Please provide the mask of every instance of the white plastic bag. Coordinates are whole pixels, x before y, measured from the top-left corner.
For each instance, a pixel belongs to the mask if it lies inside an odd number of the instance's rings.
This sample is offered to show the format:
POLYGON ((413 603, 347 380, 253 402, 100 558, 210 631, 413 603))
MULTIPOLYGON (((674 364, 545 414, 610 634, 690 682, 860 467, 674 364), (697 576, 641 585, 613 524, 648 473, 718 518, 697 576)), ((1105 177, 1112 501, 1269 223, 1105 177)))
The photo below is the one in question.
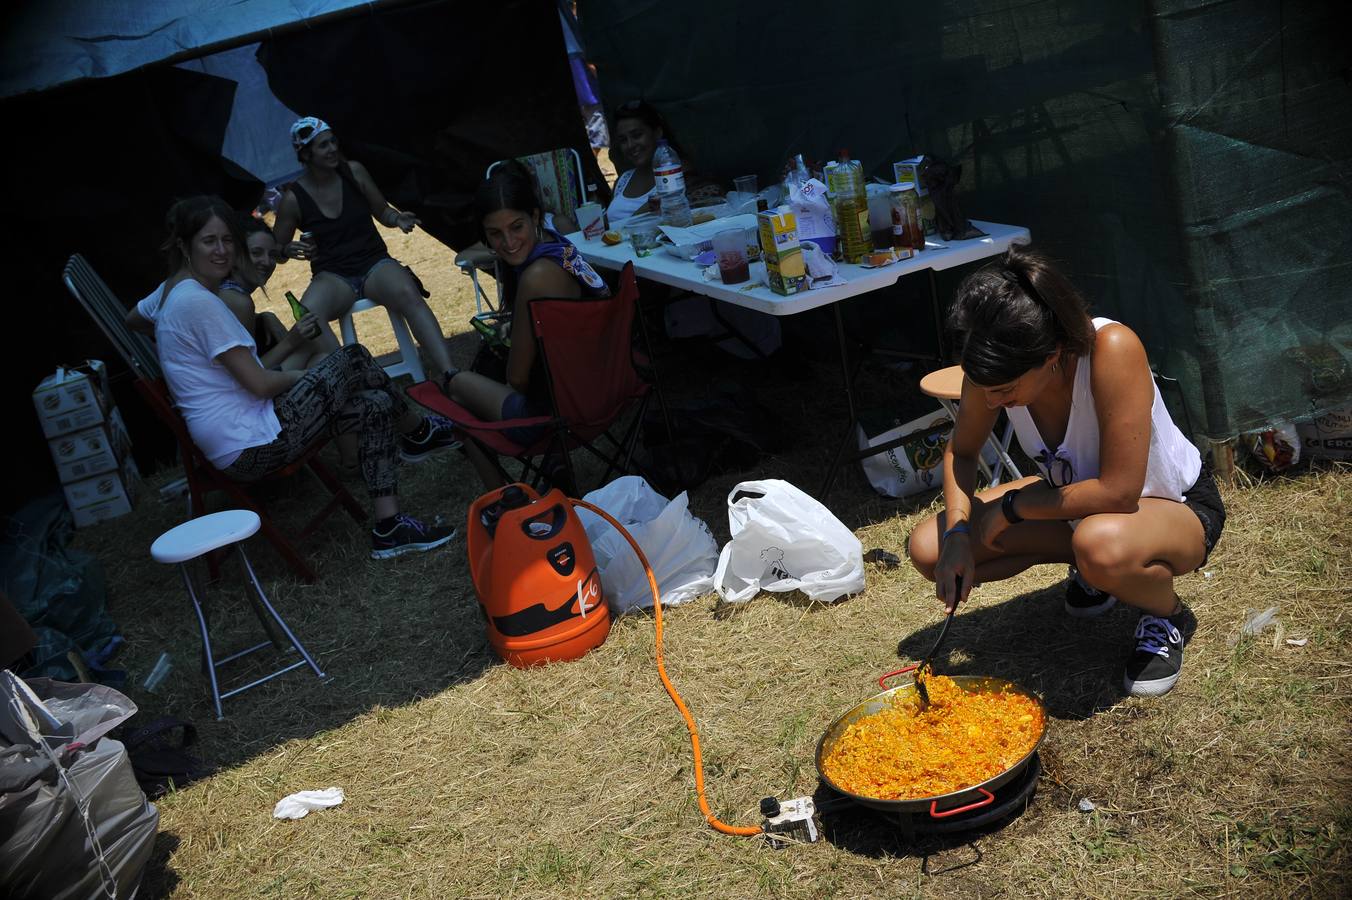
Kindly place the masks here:
MULTIPOLYGON (((668 606, 682 604, 710 590, 719 550, 706 524, 689 512, 686 492, 669 501, 655 491, 639 476, 622 476, 582 498, 606 511, 626 528, 642 548, 657 580, 662 603, 668 606)), ((614 527, 597 515, 580 507, 576 509, 590 542, 611 611, 618 613, 638 607, 651 608, 653 601, 646 575, 632 547, 614 527)))
MULTIPOLYGON (((870 484, 880 495, 897 498, 904 497, 942 485, 944 448, 952 433, 952 419, 945 410, 939 409, 902 424, 891 418, 883 424, 878 415, 864 414, 856 425, 858 444, 861 450, 884 444, 913 433, 918 436, 892 449, 863 458, 860 463, 870 484), (924 430, 945 425, 945 430, 924 435, 924 430)), ((988 455, 987 449, 983 447, 983 456, 988 455)))
POLYGON ((731 540, 722 548, 713 585, 724 601, 741 602, 754 597, 760 590, 777 591, 802 590, 810 600, 828 602, 862 590, 865 583, 861 542, 826 507, 787 481, 773 479, 738 483, 728 497, 731 540))

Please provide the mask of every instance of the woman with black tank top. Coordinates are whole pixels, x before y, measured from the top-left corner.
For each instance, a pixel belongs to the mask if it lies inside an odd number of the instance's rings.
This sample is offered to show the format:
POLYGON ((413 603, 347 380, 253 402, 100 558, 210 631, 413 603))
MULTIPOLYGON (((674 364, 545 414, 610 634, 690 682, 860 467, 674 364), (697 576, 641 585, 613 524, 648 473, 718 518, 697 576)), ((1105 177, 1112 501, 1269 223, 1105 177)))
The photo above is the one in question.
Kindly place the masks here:
MULTIPOLYGON (((299 159, 306 171, 283 193, 273 232, 288 259, 309 259, 314 277, 301 302, 324 323, 339 317, 361 296, 401 314, 436 373, 453 369, 441 326, 424 299, 421 286, 410 270, 389 256, 386 246, 371 220, 373 216, 385 227, 397 227, 407 234, 420 222, 416 216, 390 206, 364 166, 341 155, 335 133, 320 118, 304 117, 291 126, 291 139, 299 159), (312 237, 308 240, 293 240, 297 228, 312 237)), ((327 327, 320 339, 333 350, 338 344, 327 327)))

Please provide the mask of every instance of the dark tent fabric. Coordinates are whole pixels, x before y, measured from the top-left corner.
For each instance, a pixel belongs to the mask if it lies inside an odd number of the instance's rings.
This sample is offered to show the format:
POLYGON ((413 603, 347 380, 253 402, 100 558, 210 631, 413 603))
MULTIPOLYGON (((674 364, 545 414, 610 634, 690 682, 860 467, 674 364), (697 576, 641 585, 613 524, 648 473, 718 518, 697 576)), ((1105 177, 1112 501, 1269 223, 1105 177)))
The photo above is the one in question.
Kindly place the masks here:
MULTIPOLYGON (((164 212, 176 197, 218 192, 240 210, 255 206, 263 186, 220 153, 236 87, 231 80, 166 64, 0 100, 7 136, 6 193, 21 216, 11 230, 11 338, 20 348, 2 414, 17 427, 8 454, 16 471, 33 472, 33 478, 7 479, 0 507, 11 508, 57 482, 33 414, 29 392, 58 363, 94 356, 108 360, 117 400, 127 416, 143 469, 172 446, 130 389, 127 371, 59 280, 66 257, 82 252, 126 304, 146 294, 163 276, 159 244, 164 212)), ((555 5, 521 0, 496 5, 439 1, 361 9, 308 28, 238 38, 260 40, 258 53, 275 96, 295 111, 327 117, 350 155, 366 164, 393 204, 417 213, 430 233, 454 248, 475 238, 468 210, 471 195, 488 165, 499 158, 573 146, 595 167, 577 105, 555 5)))
POLYGON ((581 0, 579 17, 589 57, 596 64, 607 107, 638 96, 658 106, 704 173, 729 177, 749 171, 775 180, 790 153, 828 160, 843 146, 872 174, 890 177, 892 162, 924 151, 963 165, 960 199, 968 216, 1028 226, 1036 243, 1066 264, 1098 313, 1121 319, 1141 332, 1157 370, 1181 381, 1193 436, 1226 439, 1241 431, 1316 413, 1352 399, 1352 294, 1345 286, 1352 258, 1352 83, 1336 4, 1158 1, 1127 5, 1104 0, 906 4, 729 4, 705 0, 677 4, 621 0, 581 0))

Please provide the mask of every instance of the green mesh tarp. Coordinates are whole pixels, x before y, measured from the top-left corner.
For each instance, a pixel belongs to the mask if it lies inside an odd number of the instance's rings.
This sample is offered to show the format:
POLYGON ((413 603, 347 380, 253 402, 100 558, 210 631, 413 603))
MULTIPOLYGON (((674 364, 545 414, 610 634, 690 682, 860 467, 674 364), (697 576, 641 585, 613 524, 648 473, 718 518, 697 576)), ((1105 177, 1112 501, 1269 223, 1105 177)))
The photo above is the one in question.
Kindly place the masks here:
POLYGON ((606 106, 639 96, 663 110, 700 172, 724 178, 755 171, 766 184, 792 152, 827 160, 844 146, 874 175, 890 176, 892 162, 924 151, 963 165, 962 209, 971 218, 1026 225, 1041 248, 1064 262, 1099 313, 1123 320, 1141 333, 1157 371, 1179 381, 1180 393, 1165 397, 1194 436, 1216 438, 1333 408, 1352 397, 1352 78, 1337 4, 1262 2, 1024 2, 848 3, 580 0, 579 15, 586 54, 597 67, 606 106))

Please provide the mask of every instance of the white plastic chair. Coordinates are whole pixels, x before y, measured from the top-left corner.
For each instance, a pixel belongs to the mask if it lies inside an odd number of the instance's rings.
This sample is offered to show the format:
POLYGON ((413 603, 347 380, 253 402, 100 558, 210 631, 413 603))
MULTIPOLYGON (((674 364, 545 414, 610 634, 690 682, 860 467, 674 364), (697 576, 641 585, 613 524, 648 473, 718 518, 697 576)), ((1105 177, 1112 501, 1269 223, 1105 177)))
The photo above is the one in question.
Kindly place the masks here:
MULTIPOLYGON (((399 359, 383 367, 384 371, 392 379, 404 374, 410 375, 416 384, 426 380, 419 355, 418 349, 403 317, 394 311, 387 309, 391 325, 399 350, 399 359)), ((378 307, 377 303, 367 298, 359 298, 339 320, 341 337, 343 345, 350 345, 358 342, 352 314, 378 307)))

